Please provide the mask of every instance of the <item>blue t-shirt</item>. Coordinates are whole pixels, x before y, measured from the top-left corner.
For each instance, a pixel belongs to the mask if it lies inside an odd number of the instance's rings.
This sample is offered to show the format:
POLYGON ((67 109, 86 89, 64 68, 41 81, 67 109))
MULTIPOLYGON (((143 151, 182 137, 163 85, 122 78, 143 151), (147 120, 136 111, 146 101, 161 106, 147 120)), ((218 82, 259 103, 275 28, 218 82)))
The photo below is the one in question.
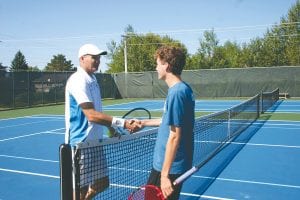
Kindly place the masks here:
POLYGON ((177 152, 170 171, 170 174, 180 174, 186 171, 192 167, 193 152, 194 146, 194 135, 193 130, 195 118, 194 115, 195 100, 194 99, 193 92, 189 85, 184 82, 180 82, 169 88, 167 97, 165 103, 164 108, 164 112, 162 118, 162 122, 158 130, 157 140, 156 141, 154 153, 153 168, 158 171, 161 171, 165 156, 166 144, 168 140, 170 132, 170 126, 173 125, 182 129, 181 138, 177 152))

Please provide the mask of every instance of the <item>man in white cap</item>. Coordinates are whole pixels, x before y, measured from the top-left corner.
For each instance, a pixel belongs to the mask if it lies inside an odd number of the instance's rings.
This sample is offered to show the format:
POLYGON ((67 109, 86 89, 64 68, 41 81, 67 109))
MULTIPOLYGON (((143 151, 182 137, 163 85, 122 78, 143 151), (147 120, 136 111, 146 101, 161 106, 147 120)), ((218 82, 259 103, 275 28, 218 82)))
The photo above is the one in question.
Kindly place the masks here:
MULTIPOLYGON (((75 73, 71 75, 66 84, 65 100, 65 118, 66 126, 65 143, 69 144, 73 147, 80 142, 97 141, 101 141, 103 138, 103 134, 102 125, 106 126, 110 129, 119 127, 126 128, 131 132, 137 131, 140 128, 135 124, 133 120, 126 120, 110 116, 102 112, 102 108, 100 88, 94 75, 98 70, 101 55, 107 55, 106 51, 101 50, 96 46, 92 44, 84 44, 79 50, 78 55, 80 66, 75 73)), ((101 172, 86 172, 81 170, 80 183, 80 199, 90 199, 100 192, 106 189, 109 184, 108 171, 107 173, 106 161, 104 152, 92 152, 97 155, 93 157, 101 156, 101 159, 97 159, 97 162, 90 160, 93 158, 84 159, 84 155, 80 155, 83 169, 84 170, 84 166, 88 164, 98 168, 101 172), (83 184, 82 180, 87 178, 83 184)))

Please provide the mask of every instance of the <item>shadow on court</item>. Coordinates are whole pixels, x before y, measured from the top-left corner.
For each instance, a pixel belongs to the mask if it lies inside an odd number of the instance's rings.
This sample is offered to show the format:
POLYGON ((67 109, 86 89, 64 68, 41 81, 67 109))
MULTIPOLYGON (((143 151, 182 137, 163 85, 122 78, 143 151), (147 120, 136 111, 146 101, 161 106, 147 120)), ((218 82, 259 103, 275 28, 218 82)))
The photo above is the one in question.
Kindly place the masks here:
POLYGON ((198 188, 192 192, 199 195, 203 195, 210 186, 222 172, 235 157, 244 147, 249 140, 254 136, 271 116, 272 115, 266 115, 261 117, 256 121, 251 124, 250 125, 247 129, 240 134, 236 136, 236 138, 231 141, 238 144, 234 144, 230 143, 228 144, 214 157, 208 163, 202 167, 199 171, 204 178, 201 178, 201 181, 197 182, 198 188))
POLYGON ((266 113, 270 112, 268 113, 274 113, 283 101, 284 100, 277 100, 279 101, 275 101, 277 102, 270 108, 266 111, 266 113))

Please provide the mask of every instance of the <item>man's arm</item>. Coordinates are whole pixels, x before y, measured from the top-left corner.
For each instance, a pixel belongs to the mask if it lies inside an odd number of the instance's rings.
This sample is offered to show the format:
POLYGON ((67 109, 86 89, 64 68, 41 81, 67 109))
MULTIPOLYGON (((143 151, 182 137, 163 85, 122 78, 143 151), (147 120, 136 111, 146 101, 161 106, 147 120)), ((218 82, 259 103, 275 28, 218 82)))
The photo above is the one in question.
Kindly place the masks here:
POLYGON ((171 126, 170 130, 170 134, 166 145, 166 149, 164 161, 162 168, 161 175, 161 186, 162 192, 165 197, 169 196, 173 191, 172 184, 168 176, 170 172, 171 167, 176 155, 179 144, 181 137, 181 128, 173 126, 171 126))
POLYGON ((161 123, 162 119, 161 118, 158 118, 154 119, 145 119, 140 121, 140 123, 141 127, 150 126, 159 126, 161 123))
MULTIPOLYGON (((109 127, 113 126, 112 125, 113 117, 109 115, 105 114, 101 112, 96 111, 92 102, 87 102, 80 104, 81 107, 85 116, 87 117, 88 121, 103 125, 109 127)), ((139 130, 139 126, 135 124, 133 120, 125 120, 125 122, 124 127, 130 131, 133 132, 139 130)))

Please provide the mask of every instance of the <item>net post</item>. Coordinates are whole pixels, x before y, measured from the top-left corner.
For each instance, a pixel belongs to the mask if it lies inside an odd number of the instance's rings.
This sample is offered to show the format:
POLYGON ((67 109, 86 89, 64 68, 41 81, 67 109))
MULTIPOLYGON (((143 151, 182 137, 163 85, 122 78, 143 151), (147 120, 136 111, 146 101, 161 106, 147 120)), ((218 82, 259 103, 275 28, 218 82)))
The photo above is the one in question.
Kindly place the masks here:
POLYGON ((276 101, 280 100, 279 99, 279 88, 280 87, 276 88, 275 92, 276 90, 275 95, 276 101))
POLYGON ((76 200, 80 200, 80 168, 79 164, 80 158, 80 149, 75 149, 77 148, 73 149, 73 174, 72 172, 73 180, 73 199, 76 200))
POLYGON ((73 194, 72 185, 72 157, 71 146, 68 144, 61 144, 59 148, 60 166, 60 180, 61 196, 61 200, 67 200, 72 199, 73 194))
POLYGON ((263 114, 264 112, 263 98, 263 91, 261 91, 260 94, 260 113, 263 114))
POLYGON ((228 110, 228 126, 227 130, 228 128, 227 132, 228 130, 227 137, 230 138, 231 136, 231 110, 228 110))
POLYGON ((256 109, 257 115, 257 120, 260 116, 260 106, 261 102, 260 104, 261 98, 262 95, 260 94, 258 94, 257 101, 256 109))

